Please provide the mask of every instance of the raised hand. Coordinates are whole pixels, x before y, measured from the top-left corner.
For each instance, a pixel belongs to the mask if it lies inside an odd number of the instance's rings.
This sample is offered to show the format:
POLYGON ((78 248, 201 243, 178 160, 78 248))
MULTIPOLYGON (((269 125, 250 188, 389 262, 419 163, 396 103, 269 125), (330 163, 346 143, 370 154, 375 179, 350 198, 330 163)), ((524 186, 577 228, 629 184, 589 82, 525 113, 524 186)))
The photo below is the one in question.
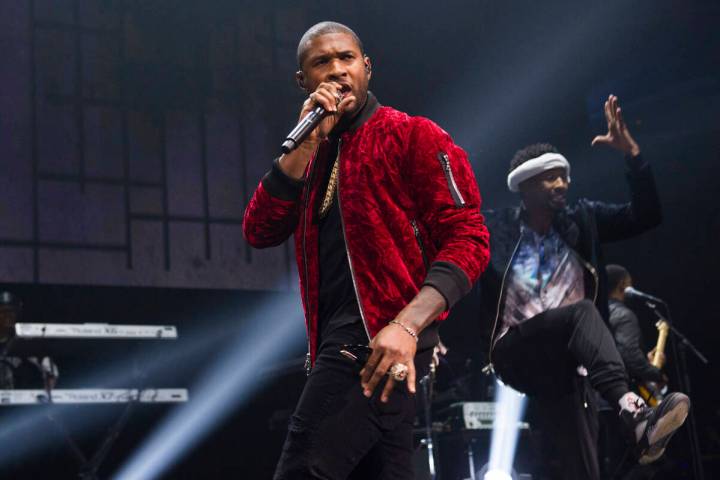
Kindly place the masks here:
POLYGON ((592 146, 599 145, 607 145, 626 154, 633 156, 637 156, 640 152, 640 148, 632 137, 623 118, 621 109, 618 103, 618 98, 614 95, 610 95, 604 106, 604 111, 608 127, 608 132, 604 135, 598 135, 592 141, 592 146))
POLYGON ((342 96, 343 85, 333 81, 321 83, 314 92, 311 93, 304 103, 300 113, 299 119, 301 119, 317 105, 321 105, 329 114, 322 121, 319 125, 310 135, 307 140, 310 144, 315 145, 320 141, 327 137, 342 116, 348 106, 357 100, 353 94, 342 96))
POLYGON ((351 94, 342 96, 343 85, 337 82, 324 82, 319 84, 316 90, 310 94, 303 104, 299 116, 300 120, 317 105, 321 105, 328 113, 318 126, 298 148, 289 154, 283 155, 280 159, 280 167, 286 175, 296 179, 302 179, 308 163, 312 157, 319 143, 327 137, 349 106, 357 101, 355 96, 351 94))

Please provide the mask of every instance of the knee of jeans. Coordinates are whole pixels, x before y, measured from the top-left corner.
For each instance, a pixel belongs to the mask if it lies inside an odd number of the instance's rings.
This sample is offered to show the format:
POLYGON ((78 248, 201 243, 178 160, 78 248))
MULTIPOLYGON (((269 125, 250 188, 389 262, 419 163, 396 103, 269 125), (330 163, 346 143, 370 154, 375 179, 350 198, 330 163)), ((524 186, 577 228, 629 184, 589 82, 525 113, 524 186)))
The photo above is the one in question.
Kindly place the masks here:
POLYGON ((584 299, 582 300, 581 300, 576 304, 581 310, 586 311, 591 310, 595 310, 596 308, 595 304, 590 300, 588 299, 584 299))
POLYGON ((572 316, 576 320, 583 320, 590 319, 595 317, 600 318, 600 316, 596 306, 592 301, 587 299, 583 299, 575 304, 575 315, 572 316))
POLYGON ((311 425, 308 421, 301 418, 295 414, 293 414, 290 419, 288 425, 288 431, 300 435, 306 434, 312 430, 311 425))
POLYGON ((287 480, 307 477, 310 466, 309 464, 312 457, 313 445, 313 439, 310 431, 305 425, 293 418, 289 424, 287 434, 280 458, 275 470, 274 480, 287 480))

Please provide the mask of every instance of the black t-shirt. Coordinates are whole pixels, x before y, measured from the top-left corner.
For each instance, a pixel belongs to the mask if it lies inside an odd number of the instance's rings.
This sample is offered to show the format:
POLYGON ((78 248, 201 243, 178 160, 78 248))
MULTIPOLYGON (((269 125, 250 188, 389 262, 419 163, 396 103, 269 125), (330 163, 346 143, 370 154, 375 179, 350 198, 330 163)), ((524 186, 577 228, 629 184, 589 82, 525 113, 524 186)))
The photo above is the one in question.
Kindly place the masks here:
MULTIPOLYGON (((331 206, 325 217, 319 220, 319 326, 319 350, 332 345, 336 346, 346 344, 367 344, 369 339, 361 317, 350 269, 338 199, 338 192, 336 188, 331 206)), ((330 144, 325 158, 319 159, 325 167, 326 174, 321 186, 318 204, 313 208, 319 208, 327 189, 333 165, 338 155, 339 139, 343 132, 357 129, 372 116, 379 106, 375 97, 369 92, 365 104, 353 118, 337 125, 328 139, 330 144)))
MULTIPOLYGON (((320 350, 330 345, 357 344, 366 344, 369 340, 363 324, 350 271, 337 193, 336 191, 330 208, 325 217, 319 222, 319 271, 320 275, 319 290, 319 340, 320 350)), ((334 135, 329 139, 331 147, 327 149, 327 158, 323 159, 327 174, 321 188, 320 203, 324 196, 338 150, 338 137, 334 135)))

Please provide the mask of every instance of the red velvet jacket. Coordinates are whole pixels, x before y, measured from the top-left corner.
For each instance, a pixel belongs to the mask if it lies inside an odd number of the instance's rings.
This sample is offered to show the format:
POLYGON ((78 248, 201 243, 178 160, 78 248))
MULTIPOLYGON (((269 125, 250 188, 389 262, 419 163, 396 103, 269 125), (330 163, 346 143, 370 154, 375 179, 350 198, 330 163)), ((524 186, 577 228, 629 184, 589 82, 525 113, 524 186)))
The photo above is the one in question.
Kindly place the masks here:
MULTIPOLYGON (((489 236, 480 213, 480 196, 472 170, 462 149, 455 145, 448 134, 428 119, 411 116, 388 107, 378 107, 361 127, 342 133, 339 150, 339 203, 350 267, 361 313, 368 333, 371 339, 414 298, 422 285, 432 285, 446 298, 449 307, 469 291, 489 261, 489 236)), ((263 248, 281 244, 294 232, 301 291, 306 320, 311 358, 314 363, 317 346, 319 272, 317 208, 325 166, 313 160, 308 167, 305 181, 289 188, 293 181, 284 175, 276 163, 257 188, 245 211, 243 229, 247 241, 254 247, 263 248)), ((326 152, 320 149, 314 158, 322 158, 326 152)), ((329 148, 326 141, 318 149, 329 148)))

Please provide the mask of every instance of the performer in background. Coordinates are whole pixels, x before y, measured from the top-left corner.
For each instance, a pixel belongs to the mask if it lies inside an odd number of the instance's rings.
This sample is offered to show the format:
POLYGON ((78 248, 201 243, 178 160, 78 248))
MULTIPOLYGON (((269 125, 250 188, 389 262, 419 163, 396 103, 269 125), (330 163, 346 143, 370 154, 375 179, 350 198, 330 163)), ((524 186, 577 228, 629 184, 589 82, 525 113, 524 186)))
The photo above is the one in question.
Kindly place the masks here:
MULTIPOLYGON (((654 366, 652 362, 656 352, 654 348, 648 351, 643 340, 638 318, 632 310, 625 305, 625 289, 633 286, 632 278, 627 270, 619 265, 611 264, 606 267, 608 280, 609 298, 609 324, 619 352, 622 358, 631 381, 635 384, 643 385, 651 382, 663 386, 667 383, 667 378, 660 369, 654 366)), ((665 363, 665 353, 660 351, 661 363, 665 363)))
POLYGON ((640 463, 652 462, 661 455, 670 436, 685 420, 690 400, 682 393, 671 394, 657 409, 648 408, 640 397, 629 390, 623 362, 604 320, 608 318, 608 292, 601 244, 635 236, 661 223, 661 212, 651 168, 625 125, 616 96, 609 96, 604 107, 609 132, 594 139, 591 145, 608 145, 626 156, 626 173, 632 200, 625 204, 611 204, 583 199, 570 207, 565 201, 570 181, 570 163, 550 144, 535 144, 518 151, 511 162, 507 183, 510 191, 520 193, 520 207, 487 213, 486 219, 491 236, 492 262, 481 278, 480 290, 486 314, 493 323, 491 338, 491 362, 503 382, 528 395, 540 411, 539 418, 567 479, 597 479, 599 475, 597 455, 597 413, 581 373, 587 373, 587 380, 621 415, 637 447, 640 463))
POLYGON ((467 293, 488 262, 488 234, 480 214, 480 197, 474 175, 464 152, 435 123, 381 105, 367 88, 373 72, 358 35, 346 26, 330 21, 311 26, 298 43, 296 82, 308 96, 300 110, 300 119, 318 105, 330 113, 299 148, 275 160, 255 191, 245 213, 243 227, 248 243, 258 248, 279 245, 294 233, 299 275, 309 339, 310 374, 294 413, 275 475, 275 479, 414 478, 411 458, 415 384, 428 368, 437 339, 437 323, 457 300, 467 293), (361 367, 341 356, 340 349, 355 352, 361 367), (350 346, 369 343, 372 352, 350 346))
POLYGON ((20 319, 22 314, 22 303, 13 293, 4 290, 0 294, 0 390, 15 389, 53 389, 59 376, 58 367, 50 357, 20 357, 8 354, 8 349, 14 333, 15 325, 20 319))
MULTIPOLYGON (((645 346, 638 318, 635 314, 625 303, 625 289, 633 286, 631 274, 624 267, 614 264, 606 265, 609 295, 609 325, 617 347, 629 376, 631 386, 636 392, 639 386, 652 386, 660 391, 667 384, 668 379, 662 371, 652 364, 656 349, 648 351, 645 346)), ((623 426, 614 409, 600 400, 599 408, 600 418, 599 440, 602 478, 652 478, 657 472, 657 465, 641 466, 629 464, 626 453, 627 447, 621 442, 623 426)), ((665 353, 660 351, 661 363, 665 363, 665 353)))

